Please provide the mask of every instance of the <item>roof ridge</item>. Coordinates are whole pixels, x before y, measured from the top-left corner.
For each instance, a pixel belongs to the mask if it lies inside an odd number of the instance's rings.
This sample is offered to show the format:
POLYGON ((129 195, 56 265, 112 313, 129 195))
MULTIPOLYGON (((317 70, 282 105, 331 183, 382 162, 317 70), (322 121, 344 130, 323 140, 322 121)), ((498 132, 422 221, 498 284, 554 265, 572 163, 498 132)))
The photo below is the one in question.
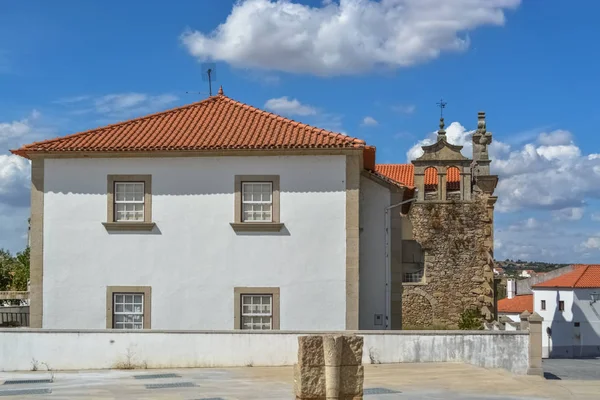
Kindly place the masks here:
POLYGON ((37 145, 53 143, 59 142, 63 140, 75 138, 81 136, 83 136, 97 132, 101 132, 107 129, 119 126, 124 126, 145 119, 151 119, 159 116, 163 116, 178 111, 194 107, 207 102, 217 100, 221 97, 227 97, 223 95, 216 95, 197 102, 192 103, 157 112, 123 121, 121 121, 100 127, 94 128, 60 137, 34 142, 31 143, 18 150, 26 150, 37 145))
POLYGON ((286 117, 267 111, 263 110, 259 108, 228 97, 224 95, 219 95, 226 100, 242 106, 243 107, 259 112, 269 117, 285 121, 289 123, 295 124, 299 127, 310 128, 314 130, 318 133, 325 133, 328 135, 333 136, 337 138, 342 138, 350 142, 358 144, 367 144, 364 140, 340 133, 317 127, 286 117))

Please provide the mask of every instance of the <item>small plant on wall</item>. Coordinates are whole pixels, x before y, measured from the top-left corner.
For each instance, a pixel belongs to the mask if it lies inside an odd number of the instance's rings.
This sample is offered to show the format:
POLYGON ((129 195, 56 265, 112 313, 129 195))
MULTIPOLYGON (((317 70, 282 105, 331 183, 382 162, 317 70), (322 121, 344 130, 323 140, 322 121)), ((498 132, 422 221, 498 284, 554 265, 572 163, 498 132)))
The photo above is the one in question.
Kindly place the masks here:
POLYGON ((461 313, 460 318, 458 324, 459 329, 464 330, 479 330, 483 329, 480 313, 475 309, 470 308, 465 310, 461 313))

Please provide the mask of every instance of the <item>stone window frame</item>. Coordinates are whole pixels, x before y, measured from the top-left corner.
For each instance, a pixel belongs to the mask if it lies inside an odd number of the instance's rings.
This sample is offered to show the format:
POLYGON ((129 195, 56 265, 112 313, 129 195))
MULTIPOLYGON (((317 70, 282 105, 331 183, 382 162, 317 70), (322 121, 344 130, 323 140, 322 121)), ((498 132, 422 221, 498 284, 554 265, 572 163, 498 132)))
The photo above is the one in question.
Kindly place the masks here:
POLYGON ((234 330, 241 330, 241 307, 242 295, 268 295, 272 296, 272 330, 280 330, 280 287, 234 287, 234 330))
POLYGON ((136 175, 107 175, 107 221, 102 223, 108 231, 150 231, 154 228, 155 224, 152 220, 152 175, 146 174, 138 174, 136 175), (114 196, 116 183, 121 183, 123 182, 139 182, 144 183, 144 221, 115 221, 115 205, 114 196))
POLYGON ((234 222, 230 223, 235 232, 279 232, 284 225, 280 219, 280 175, 235 175, 234 180, 234 222), (242 206, 242 184, 250 182, 268 182, 272 184, 272 222, 260 222, 258 221, 244 222, 242 218, 243 207, 242 206))
POLYGON ((143 306, 144 310, 143 323, 143 329, 151 329, 151 320, 152 290, 151 286, 107 286, 106 291, 106 329, 114 329, 113 322, 113 299, 115 293, 136 294, 143 294, 144 296, 143 306))

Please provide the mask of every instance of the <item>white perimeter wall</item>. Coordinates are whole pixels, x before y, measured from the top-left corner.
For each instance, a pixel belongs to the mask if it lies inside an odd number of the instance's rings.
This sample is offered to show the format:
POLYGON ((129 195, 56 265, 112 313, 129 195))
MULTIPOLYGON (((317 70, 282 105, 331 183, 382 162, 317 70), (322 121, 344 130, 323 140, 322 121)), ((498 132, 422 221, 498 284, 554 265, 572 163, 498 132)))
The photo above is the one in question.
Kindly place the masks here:
POLYGON ((542 326, 542 335, 543 357, 557 358, 567 357, 600 356, 600 302, 591 304, 591 292, 600 292, 600 289, 568 289, 564 290, 548 289, 534 289, 534 308, 544 319, 542 326), (557 303, 561 300, 565 302, 565 311, 559 312, 557 303), (546 310, 541 310, 541 300, 546 300, 546 310), (551 337, 546 333, 548 327, 551 328, 551 337), (574 326, 577 321, 580 327, 574 326))
POLYGON ((360 213, 360 263, 359 326, 360 330, 379 329, 385 329, 386 297, 385 289, 386 271, 385 248, 385 208, 390 205, 390 193, 388 189, 367 178, 362 175, 361 180, 360 213), (381 325, 375 325, 375 314, 382 314, 381 325))
POLYGON ((345 330, 346 297, 345 156, 287 156, 283 157, 234 157, 95 159, 50 159, 45 161, 43 328, 106 328, 106 286, 152 286, 152 329, 233 329, 234 307, 234 286, 281 287, 281 329, 302 330, 345 330), (235 233, 229 224, 234 221, 234 175, 280 175, 282 233, 235 233), (152 174, 152 214, 157 226, 153 232, 107 232, 102 224, 107 218, 107 178, 108 174, 152 174))
MULTIPOLYGON (((297 337, 307 333, 291 332, 171 332, 149 331, 53 331, 0 329, 0 371, 30 370, 32 359, 46 363, 56 370, 99 369, 116 367, 129 360, 134 366, 154 368, 249 366, 274 366, 291 365, 297 362, 297 337)), ((363 364, 377 363, 426 362, 463 362, 487 368, 503 368, 517 374, 526 374, 529 361, 528 356, 529 334, 522 332, 451 331, 375 332, 357 332, 364 337, 363 364)))

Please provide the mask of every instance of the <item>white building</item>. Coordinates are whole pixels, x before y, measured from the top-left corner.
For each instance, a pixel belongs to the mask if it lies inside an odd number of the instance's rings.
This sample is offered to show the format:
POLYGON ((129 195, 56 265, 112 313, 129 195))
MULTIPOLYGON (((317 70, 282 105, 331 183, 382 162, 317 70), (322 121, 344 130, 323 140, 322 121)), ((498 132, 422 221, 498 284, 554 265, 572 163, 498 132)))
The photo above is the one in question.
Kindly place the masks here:
POLYGON ((544 318, 543 325, 543 357, 549 358, 600 356, 600 265, 576 265, 573 271, 533 286, 534 300, 534 311, 544 318))
POLYGON ((31 327, 52 328, 204 329, 209 330, 246 329, 326 330, 390 328, 393 315, 401 315, 397 288, 401 283, 402 224, 401 207, 385 209, 413 199, 414 191, 375 172, 375 150, 363 141, 295 122, 232 100, 221 93, 194 104, 86 132, 28 145, 12 152, 32 160, 31 237, 31 327))

